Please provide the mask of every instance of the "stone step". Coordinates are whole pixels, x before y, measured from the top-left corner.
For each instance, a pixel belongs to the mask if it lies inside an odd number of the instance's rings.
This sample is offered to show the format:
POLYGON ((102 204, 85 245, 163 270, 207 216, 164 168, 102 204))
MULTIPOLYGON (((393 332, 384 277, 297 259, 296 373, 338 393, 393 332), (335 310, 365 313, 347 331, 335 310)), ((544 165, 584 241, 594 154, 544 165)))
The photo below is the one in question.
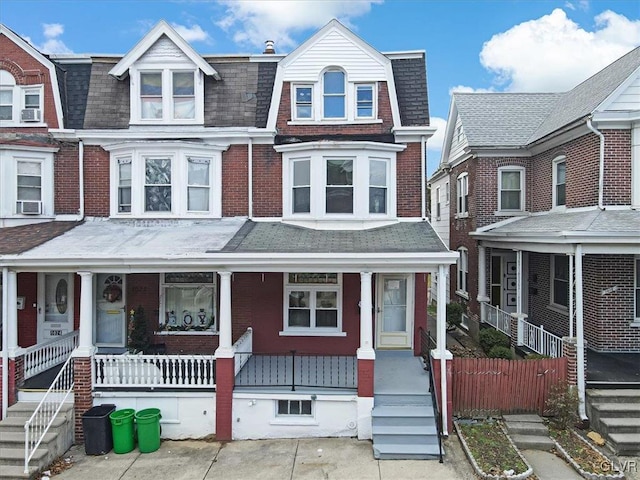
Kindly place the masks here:
POLYGON ((516 434, 514 435, 510 435, 514 443, 521 449, 548 450, 554 447, 554 443, 549 436, 533 435, 520 435, 516 434))
POLYGON ((411 426, 373 426, 372 430, 374 446, 378 444, 432 444, 438 444, 438 438, 436 426, 421 427, 411 426))
POLYGON ((0 480, 32 479, 39 470, 35 467, 29 467, 29 473, 24 473, 24 466, 8 465, 3 465, 0 469, 0 480))
POLYGON ((543 423, 543 419, 539 415, 533 414, 512 414, 508 415, 503 415, 502 419, 506 422, 518 422, 539 423, 543 423))
MULTIPOLYGON (((24 416, 25 414, 28 418, 34 412, 37 407, 39 403, 35 402, 18 402, 11 406, 7 410, 7 417, 15 415, 24 416)), ((73 410, 73 403, 64 403, 61 407, 60 412, 68 412, 73 410)))
MULTIPOLYGON (((4 465, 24 466, 25 455, 24 446, 21 448, 0 448, 0 462, 4 465)), ((42 460, 46 459, 48 452, 46 448, 39 447, 34 453, 29 464, 32 465, 36 465, 42 460)))
POLYGON ((429 460, 437 460, 439 455, 439 447, 437 443, 432 445, 397 444, 374 444, 373 448, 374 452, 374 458, 383 460, 402 459, 429 460))
MULTIPOLYGON (((24 444, 25 436, 23 432, 8 431, 0 430, 0 448, 24 448, 24 444)), ((58 432, 53 431, 49 431, 44 437, 41 443, 44 446, 56 440, 58 436, 58 432)))
POLYGON ((386 405, 384 406, 375 406, 372 411, 372 425, 377 426, 419 426, 423 427, 430 426, 435 426, 435 419, 432 407, 422 406, 406 406, 386 405))
MULTIPOLYGON (((0 431, 4 431, 21 432, 24 434, 24 428, 25 422, 29 419, 30 415, 26 415, 22 416, 9 416, 5 419, 0 422, 0 431)), ((66 420, 66 415, 62 414, 63 415, 58 414, 52 423, 51 428, 56 428, 61 426, 65 424, 66 420)))
POLYGON ((636 433, 613 433, 608 436, 608 442, 616 455, 631 456, 640 456, 640 436, 636 433))
POLYGON ((588 401, 595 405, 599 403, 640 403, 640 390, 636 389, 588 389, 586 393, 588 401))
POLYGON ((599 404, 594 404, 593 407, 598 416, 603 417, 607 416, 608 417, 640 418, 640 403, 601 403, 599 404))
POLYGON ((600 418, 600 424, 603 430, 601 433, 607 434, 618 433, 635 433, 637 436, 638 442, 640 442, 640 418, 600 418))
POLYGON ((409 405, 432 406, 432 399, 430 394, 374 394, 374 405, 409 405))
POLYGON ((542 423, 535 422, 507 421, 505 425, 510 435, 527 435, 544 436, 548 436, 548 429, 546 425, 542 423))

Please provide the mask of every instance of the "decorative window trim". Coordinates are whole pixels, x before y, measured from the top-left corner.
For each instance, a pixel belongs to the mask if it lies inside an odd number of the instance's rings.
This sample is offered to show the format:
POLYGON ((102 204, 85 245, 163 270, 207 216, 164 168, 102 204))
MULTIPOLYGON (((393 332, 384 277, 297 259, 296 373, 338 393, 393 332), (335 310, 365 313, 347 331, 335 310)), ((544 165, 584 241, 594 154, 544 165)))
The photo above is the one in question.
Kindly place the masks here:
POLYGON ((468 299, 469 298, 468 287, 468 276, 469 272, 468 263, 468 249, 465 247, 459 247, 458 251, 460 255, 456 264, 456 293, 461 296, 468 299))
MULTIPOLYGON (((555 274, 555 262, 557 257, 561 257, 566 258, 568 265, 568 256, 561 254, 551 254, 549 263, 550 269, 550 283, 549 306, 550 309, 563 313, 568 313, 569 306, 560 304, 555 301, 555 282, 556 280, 567 283, 567 291, 569 287, 569 277, 565 280, 560 278, 556 279, 555 274)), ((572 274, 568 271, 568 277, 572 274)), ((567 300, 569 297, 568 292, 567 294, 567 300)))
POLYGON ((210 334, 217 333, 218 326, 217 303, 217 272, 170 272, 160 273, 159 288, 159 309, 161 313, 158 320, 158 334, 210 334), (196 288, 210 290, 212 299, 212 310, 206 317, 206 324, 198 316, 201 311, 189 311, 177 312, 167 310, 167 290, 172 289, 198 289, 196 288), (201 281, 189 281, 188 275, 202 276, 201 281), (206 278, 209 274, 211 278, 211 282, 206 278), (179 276, 185 277, 183 282, 179 276), (173 280, 167 276, 174 276, 173 280))
POLYGON ((163 66, 156 64, 139 64, 130 68, 130 124, 135 125, 200 125, 204 123, 204 73, 191 63, 179 62, 163 66), (194 72, 194 92, 195 110, 193 119, 175 118, 174 111, 173 73, 185 73, 194 72), (147 73, 160 73, 162 77, 162 105, 163 117, 156 119, 142 117, 141 87, 141 75, 147 73))
POLYGON ((552 163, 552 210, 566 210, 566 156, 562 155, 554 159, 552 163), (558 175, 557 172, 558 165, 563 163, 565 164, 565 203, 560 205, 557 204, 558 199, 557 198, 558 175))
MULTIPOLYGON (((39 127, 46 125, 44 121, 44 84, 26 85, 21 85, 17 84, 12 74, 6 70, 0 70, 0 90, 5 91, 11 91, 11 106, 12 118, 9 120, 0 120, 0 126, 5 127, 18 126, 22 128, 39 127), (35 115, 39 115, 35 121, 22 121, 22 110, 33 109, 40 111, 35 115), (33 106, 27 107, 27 94, 34 93, 38 95, 38 105, 34 108, 33 106)), ((10 104, 2 104, 6 107, 10 104)))
POLYGON ((227 148, 214 145, 200 146, 190 145, 177 142, 170 142, 159 146, 153 143, 141 145, 124 144, 106 148, 111 154, 111 187, 110 216, 117 218, 220 218, 222 213, 222 151, 227 148), (145 197, 144 193, 145 175, 145 160, 151 158, 167 158, 171 160, 171 211, 145 211, 145 197), (208 212, 200 211, 188 211, 188 194, 189 188, 194 186, 188 184, 189 159, 205 159, 210 162, 209 181, 208 212), (120 211, 119 196, 120 181, 119 172, 119 164, 131 161, 131 207, 130 212, 120 211))
POLYGON ((280 333, 280 336, 346 336, 342 326, 342 316, 343 305, 342 298, 343 292, 342 273, 325 275, 330 275, 325 282, 319 281, 312 281, 314 275, 322 275, 320 274, 297 274, 283 273, 283 329, 280 333), (290 307, 289 298, 289 294, 294 291, 304 291, 309 293, 310 327, 289 326, 289 311, 290 307), (316 301, 316 292, 336 292, 336 297, 337 323, 336 327, 319 327, 315 326, 316 315, 318 308, 316 301), (297 281, 293 275, 310 275, 306 280, 303 276, 302 281, 297 281))
POLYGON ((469 180, 469 176, 467 172, 464 172, 457 176, 456 181, 456 218, 465 218, 469 216, 469 203, 468 205, 469 196, 468 192, 469 188, 468 182, 469 180))
POLYGON ((396 185, 396 152, 404 148, 387 148, 381 147, 359 148, 350 144, 347 149, 336 144, 326 145, 317 141, 294 148, 276 147, 276 150, 282 152, 283 168, 283 220, 359 220, 372 219, 381 220, 395 218, 397 214, 396 185), (327 159, 336 159, 353 160, 353 213, 326 213, 326 163, 327 159), (293 163, 306 160, 310 161, 310 205, 309 212, 293 213, 293 163), (370 160, 386 161, 387 165, 386 213, 370 213, 370 160))
MULTIPOLYGON (((525 198, 526 172, 525 167, 513 166, 498 167, 498 174, 497 183, 498 191, 497 202, 498 200, 496 215, 505 214, 521 213, 521 212, 525 211, 525 198), (519 202, 520 204, 519 208, 509 209, 503 208, 502 201, 502 194, 503 190, 502 185, 502 174, 512 172, 518 172, 520 176, 519 202)), ((512 192, 516 190, 508 190, 512 192)))

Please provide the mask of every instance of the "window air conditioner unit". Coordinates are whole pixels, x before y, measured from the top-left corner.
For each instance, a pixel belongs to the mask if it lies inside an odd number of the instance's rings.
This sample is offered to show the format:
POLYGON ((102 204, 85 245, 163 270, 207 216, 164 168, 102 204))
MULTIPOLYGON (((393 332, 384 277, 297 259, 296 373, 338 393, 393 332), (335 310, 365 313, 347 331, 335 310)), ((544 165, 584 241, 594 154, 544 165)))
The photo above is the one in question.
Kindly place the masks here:
POLYGON ((38 215, 42 213, 42 201, 17 201, 17 209, 19 214, 32 215, 38 215))
POLYGON ((39 109, 30 108, 21 110, 21 122, 41 122, 41 110, 39 109))

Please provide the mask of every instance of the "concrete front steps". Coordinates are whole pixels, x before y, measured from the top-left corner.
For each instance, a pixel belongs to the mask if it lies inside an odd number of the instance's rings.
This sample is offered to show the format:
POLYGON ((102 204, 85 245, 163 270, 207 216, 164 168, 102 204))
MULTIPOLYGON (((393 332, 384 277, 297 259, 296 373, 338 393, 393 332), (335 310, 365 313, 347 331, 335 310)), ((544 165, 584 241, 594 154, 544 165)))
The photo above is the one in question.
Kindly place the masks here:
POLYGON ((586 393, 586 406, 591 428, 602 435, 605 439, 609 448, 617 455, 635 456, 640 454, 640 390, 634 389, 589 389, 586 393))
POLYGON ((399 393, 374 394, 374 407, 372 411, 372 426, 374 459, 409 459, 424 460, 439 459, 438 434, 430 392, 422 394, 397 392, 399 393))
POLYGON ((515 445, 522 450, 549 450, 554 447, 554 443, 549 436, 548 429, 540 416, 533 414, 517 414, 513 415, 504 415, 503 418, 507 430, 515 445))
POLYGON ((19 402, 8 409, 6 418, 0 422, 0 479, 27 479, 34 478, 37 473, 46 467, 55 459, 68 450, 73 443, 74 437, 74 413, 72 404, 64 404, 61 410, 38 448, 35 452, 29 464, 29 473, 24 473, 24 449, 25 441, 24 426, 38 404, 30 402, 19 402))

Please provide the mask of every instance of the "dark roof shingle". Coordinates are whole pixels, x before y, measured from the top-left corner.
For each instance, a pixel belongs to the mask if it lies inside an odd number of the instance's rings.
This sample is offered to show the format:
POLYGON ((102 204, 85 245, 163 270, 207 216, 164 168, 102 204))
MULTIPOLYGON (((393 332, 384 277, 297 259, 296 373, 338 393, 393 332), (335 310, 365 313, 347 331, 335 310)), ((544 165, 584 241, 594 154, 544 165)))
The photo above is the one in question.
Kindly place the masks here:
POLYGON ((32 224, 13 227, 0 228, 0 255, 20 254, 40 245, 54 238, 59 236, 81 224, 83 222, 55 221, 42 223, 32 224))

